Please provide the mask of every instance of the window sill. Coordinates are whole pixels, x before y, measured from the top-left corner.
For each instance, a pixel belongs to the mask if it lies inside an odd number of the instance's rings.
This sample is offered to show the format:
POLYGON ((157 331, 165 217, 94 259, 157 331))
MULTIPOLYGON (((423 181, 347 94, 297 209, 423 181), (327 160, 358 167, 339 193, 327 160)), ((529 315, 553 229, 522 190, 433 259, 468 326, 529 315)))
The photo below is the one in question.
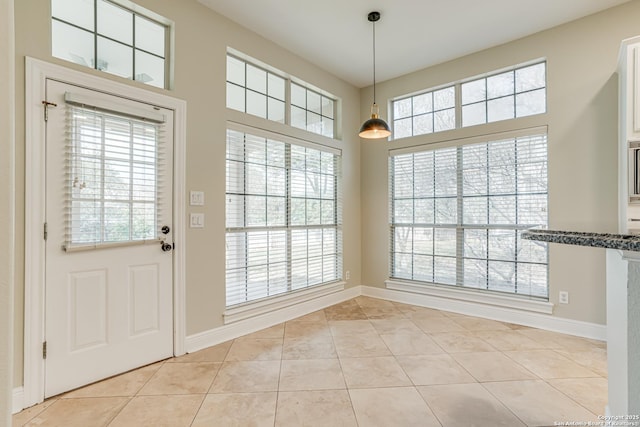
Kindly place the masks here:
POLYGON ((481 304, 535 312, 545 314, 552 314, 554 305, 552 303, 535 299, 528 299, 524 297, 514 297, 506 295, 500 295, 455 288, 450 288, 433 284, 418 284, 413 282, 389 279, 385 282, 387 289, 402 291, 431 296, 481 304))
POLYGON ((223 314, 224 324, 228 324, 236 322, 284 308, 326 295, 344 290, 345 281, 340 281, 327 284, 314 286, 310 288, 305 289, 271 297, 254 302, 246 303, 242 305, 227 309, 223 314))

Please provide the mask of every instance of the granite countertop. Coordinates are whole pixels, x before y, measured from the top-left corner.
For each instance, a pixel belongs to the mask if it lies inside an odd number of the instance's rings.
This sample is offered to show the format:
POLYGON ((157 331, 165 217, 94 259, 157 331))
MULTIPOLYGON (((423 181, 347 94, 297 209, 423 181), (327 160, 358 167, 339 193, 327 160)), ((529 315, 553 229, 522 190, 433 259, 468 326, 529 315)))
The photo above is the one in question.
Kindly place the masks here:
POLYGON ((640 251, 640 235, 615 234, 584 232, 577 232, 550 230, 530 229, 522 233, 523 239, 565 244, 615 249, 630 251, 640 251))

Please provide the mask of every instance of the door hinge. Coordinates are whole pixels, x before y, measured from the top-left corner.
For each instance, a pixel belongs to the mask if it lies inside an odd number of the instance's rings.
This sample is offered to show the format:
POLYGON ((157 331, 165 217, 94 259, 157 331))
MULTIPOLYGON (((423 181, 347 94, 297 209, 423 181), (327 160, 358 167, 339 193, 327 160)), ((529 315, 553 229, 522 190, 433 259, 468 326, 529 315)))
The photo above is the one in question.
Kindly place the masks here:
POLYGON ((42 101, 44 112, 44 121, 47 122, 48 120, 48 107, 53 106, 53 107, 57 107, 57 104, 55 103, 49 102, 45 100, 42 101))
POLYGON ((48 235, 48 225, 46 222, 44 223, 43 232, 44 239, 46 242, 48 235))
POLYGON ((45 340, 42 345, 42 355, 43 359, 46 359, 47 357, 47 343, 45 340))

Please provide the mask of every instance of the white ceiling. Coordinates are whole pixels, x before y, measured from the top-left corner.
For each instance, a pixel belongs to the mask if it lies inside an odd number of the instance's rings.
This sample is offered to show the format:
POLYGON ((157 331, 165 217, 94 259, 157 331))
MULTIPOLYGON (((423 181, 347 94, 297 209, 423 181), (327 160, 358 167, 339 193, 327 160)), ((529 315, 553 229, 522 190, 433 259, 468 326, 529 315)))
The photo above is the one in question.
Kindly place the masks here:
POLYGON ((393 0, 198 0, 215 11, 283 47, 323 69, 358 87, 364 87, 372 84, 372 25, 367 19, 367 13, 376 10, 381 13, 381 19, 376 25, 376 81, 382 81, 520 38, 629 1, 621 0, 393 0))

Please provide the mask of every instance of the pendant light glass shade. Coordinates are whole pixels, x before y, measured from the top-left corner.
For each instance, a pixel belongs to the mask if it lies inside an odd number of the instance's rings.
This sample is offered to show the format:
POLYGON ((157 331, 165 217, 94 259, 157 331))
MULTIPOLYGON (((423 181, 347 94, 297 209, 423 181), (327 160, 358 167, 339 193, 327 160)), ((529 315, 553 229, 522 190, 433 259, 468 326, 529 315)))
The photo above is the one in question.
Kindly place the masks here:
POLYGON ((371 118, 363 123, 360 129, 359 134, 360 138, 370 139, 374 139, 385 138, 391 135, 391 132, 389 127, 385 121, 379 118, 378 111, 378 106, 374 103, 371 109, 371 118))
POLYGON ((379 139, 386 138, 392 134, 387 123, 383 119, 379 118, 379 108, 376 102, 375 62, 375 24, 380 18, 380 13, 376 11, 369 13, 367 18, 373 25, 373 103, 371 109, 371 118, 364 122, 359 131, 359 137, 367 139, 379 139))

